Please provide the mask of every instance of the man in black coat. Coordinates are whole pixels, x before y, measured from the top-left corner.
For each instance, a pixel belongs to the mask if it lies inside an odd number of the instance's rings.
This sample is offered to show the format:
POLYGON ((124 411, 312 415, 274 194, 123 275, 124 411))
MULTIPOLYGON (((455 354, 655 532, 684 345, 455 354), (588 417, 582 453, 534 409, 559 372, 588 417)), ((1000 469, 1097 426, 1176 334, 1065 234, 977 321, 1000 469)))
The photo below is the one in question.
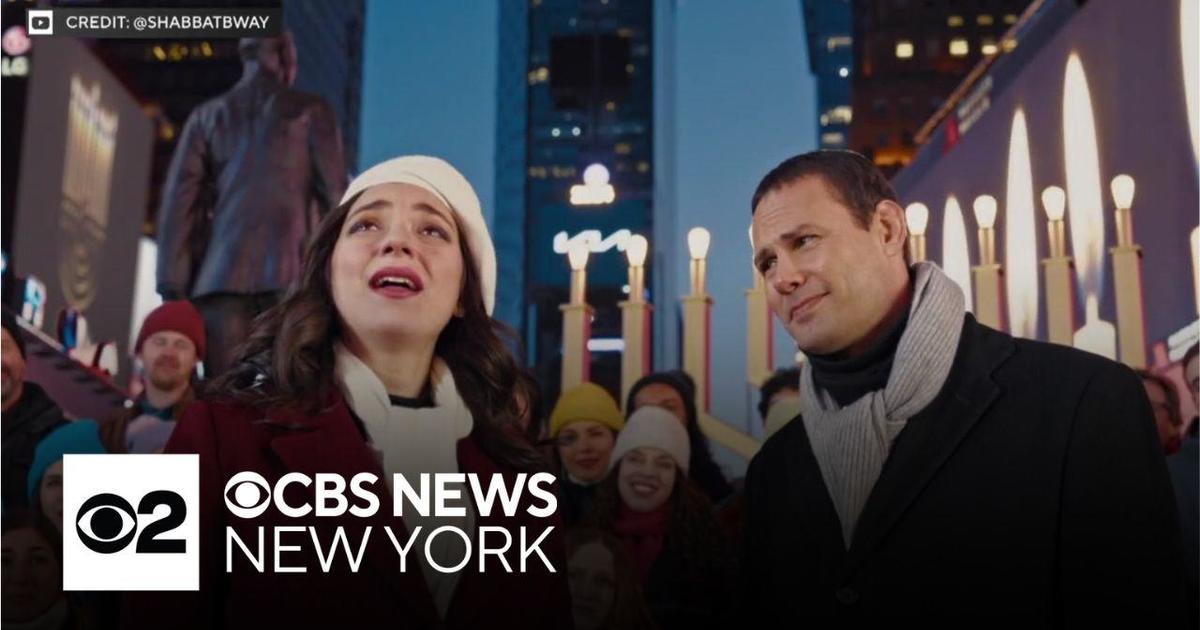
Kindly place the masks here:
POLYGON ((291 89, 297 70, 296 53, 289 34, 278 37, 242 39, 239 46, 244 68, 242 79, 227 92, 197 107, 190 115, 177 144, 167 176, 159 213, 157 290, 167 300, 190 299, 204 317, 208 340, 205 368, 207 376, 219 375, 231 364, 233 348, 247 337, 252 319, 277 302, 280 294, 299 276, 303 248, 317 223, 339 200, 347 183, 339 128, 332 107, 320 97, 291 89))
POLYGON ((962 292, 932 264, 907 264, 905 215, 885 177, 868 161, 855 153, 823 151, 792 157, 763 178, 752 202, 755 264, 765 276, 770 306, 808 356, 801 379, 802 414, 766 441, 747 472, 743 578, 743 619, 755 628, 899 621, 938 626, 952 621, 1024 627, 1077 625, 1086 620, 1133 621, 1159 628, 1184 624, 1181 547, 1175 502, 1148 401, 1135 373, 1120 364, 1071 348, 1018 339, 984 326, 964 311, 962 292))
POLYGON ((12 315, 4 310, 1 348, 2 354, 2 398, 0 402, 3 429, 0 441, 0 478, 2 482, 2 506, 5 513, 28 507, 27 478, 37 444, 49 433, 66 422, 61 410, 37 384, 25 380, 25 351, 23 334, 12 315))

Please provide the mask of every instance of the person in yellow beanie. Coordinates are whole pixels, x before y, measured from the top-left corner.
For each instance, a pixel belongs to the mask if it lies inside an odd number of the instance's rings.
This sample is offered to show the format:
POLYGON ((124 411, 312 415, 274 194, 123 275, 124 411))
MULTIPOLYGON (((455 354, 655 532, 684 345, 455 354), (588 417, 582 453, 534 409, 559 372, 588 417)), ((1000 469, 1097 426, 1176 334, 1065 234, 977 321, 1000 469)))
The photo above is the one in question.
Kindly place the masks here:
POLYGON ((550 436, 556 443, 555 453, 561 465, 560 482, 561 506, 565 524, 569 527, 579 521, 588 511, 596 483, 603 479, 606 474, 617 434, 624 425, 624 418, 614 398, 604 388, 592 383, 585 383, 566 391, 561 395, 550 417, 550 436))

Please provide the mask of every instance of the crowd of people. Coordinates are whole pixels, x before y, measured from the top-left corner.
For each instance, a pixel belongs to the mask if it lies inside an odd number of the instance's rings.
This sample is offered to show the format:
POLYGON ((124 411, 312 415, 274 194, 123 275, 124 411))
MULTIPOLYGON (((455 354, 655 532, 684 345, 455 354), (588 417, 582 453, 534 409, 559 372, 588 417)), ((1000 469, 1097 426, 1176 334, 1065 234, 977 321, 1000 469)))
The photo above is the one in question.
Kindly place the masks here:
MULTIPOLYGON (((492 317, 497 280, 495 251, 471 183, 443 160, 415 155, 388 160, 359 174, 315 227, 290 290, 255 321, 223 370, 197 378, 211 331, 192 302, 167 301, 144 320, 134 350, 145 380, 143 393, 105 418, 68 420, 43 389, 25 379, 23 333, 7 313, 3 332, 3 624, 61 628, 114 625, 190 627, 511 627, 559 629, 794 627, 805 621, 969 618, 1062 624, 1106 614, 1185 620, 1196 611, 1197 421, 1182 421, 1175 386, 1155 373, 1142 373, 1145 396, 1129 368, 1076 350, 1018 339, 980 325, 963 308, 962 294, 934 265, 906 261, 904 214, 882 175, 867 161, 849 152, 817 152, 790 159, 765 177, 752 203, 754 259, 768 286, 768 302, 808 357, 803 367, 782 370, 763 383, 758 411, 768 438, 744 479, 729 480, 700 428, 694 382, 680 370, 649 374, 633 385, 624 404, 591 382, 563 391, 543 418, 542 393, 508 348, 506 328, 492 317), (372 570, 290 575, 223 569, 226 525, 246 534, 272 518, 229 520, 224 511, 224 481, 245 469, 275 480, 291 472, 379 472, 381 494, 390 493, 393 474, 553 472, 560 503, 545 550, 558 570, 510 576, 473 567, 445 574, 424 560, 402 573, 389 549, 368 548, 372 570), (201 589, 193 593, 65 593, 61 590, 62 460, 66 454, 161 453, 200 455, 201 589)), ((461 517, 382 514, 375 519, 301 518, 292 523, 352 535, 371 525, 429 532, 440 525, 522 527, 526 517, 484 516, 465 498, 461 517)), ((431 556, 450 566, 464 551, 438 538, 431 556)), ((1200 369, 1194 347, 1183 360, 1193 398, 1200 369)))

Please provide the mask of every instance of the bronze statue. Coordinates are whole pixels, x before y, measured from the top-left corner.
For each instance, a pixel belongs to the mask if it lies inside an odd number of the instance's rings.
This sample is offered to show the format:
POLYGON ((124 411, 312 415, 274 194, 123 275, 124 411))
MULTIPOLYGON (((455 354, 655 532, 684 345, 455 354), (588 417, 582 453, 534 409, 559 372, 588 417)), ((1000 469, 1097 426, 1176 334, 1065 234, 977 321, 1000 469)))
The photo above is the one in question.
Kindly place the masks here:
POLYGON ((340 132, 334 111, 321 97, 291 89, 297 72, 296 51, 289 33, 278 37, 242 39, 239 45, 244 75, 233 88, 193 109, 179 139, 165 182, 158 218, 157 290, 166 300, 190 298, 204 316, 209 346, 204 360, 207 376, 219 374, 229 366, 234 348, 245 338, 254 317, 274 304, 300 273, 302 249, 316 224, 338 201, 346 185, 346 176, 340 132))

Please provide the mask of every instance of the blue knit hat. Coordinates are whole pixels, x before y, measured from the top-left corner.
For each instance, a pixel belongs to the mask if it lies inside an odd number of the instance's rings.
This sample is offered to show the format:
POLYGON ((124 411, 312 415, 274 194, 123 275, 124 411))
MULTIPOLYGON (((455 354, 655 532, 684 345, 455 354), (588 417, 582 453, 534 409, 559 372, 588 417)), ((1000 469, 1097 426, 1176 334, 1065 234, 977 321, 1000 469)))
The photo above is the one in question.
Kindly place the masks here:
POLYGON ((79 420, 67 424, 55 430, 42 439, 36 447, 33 461, 28 474, 27 483, 28 494, 31 504, 36 505, 42 478, 49 467, 62 459, 67 454, 106 454, 107 452, 100 439, 97 423, 91 420, 79 420))

